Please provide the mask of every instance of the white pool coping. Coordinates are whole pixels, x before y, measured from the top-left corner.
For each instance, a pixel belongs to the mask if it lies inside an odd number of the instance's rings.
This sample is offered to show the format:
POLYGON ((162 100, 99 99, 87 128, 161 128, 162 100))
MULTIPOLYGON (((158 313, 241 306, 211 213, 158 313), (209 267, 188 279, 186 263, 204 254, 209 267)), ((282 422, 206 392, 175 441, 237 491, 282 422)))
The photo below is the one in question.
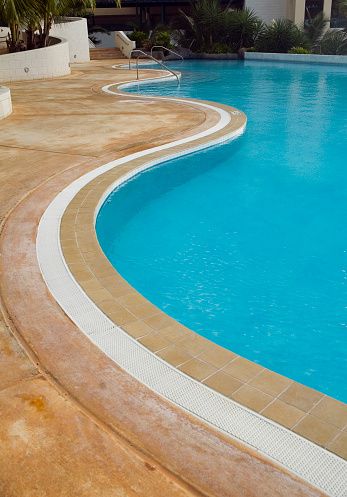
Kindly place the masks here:
POLYGON ((297 63, 331 65, 338 65, 347 66, 347 57, 344 55, 331 55, 309 54, 299 54, 277 53, 253 52, 245 52, 244 57, 245 61, 255 61, 276 62, 297 63))
MULTIPOLYGON (((211 105, 193 101, 160 97, 134 96, 130 94, 125 98, 173 100, 211 109, 219 113, 220 117, 218 124, 205 131, 194 136, 130 155, 108 163, 74 181, 53 200, 43 215, 39 224, 37 238, 37 256, 43 277, 51 293, 65 312, 86 336, 104 353, 113 360, 122 368, 155 392, 223 432, 255 449, 259 452, 333 497, 347 497, 347 461, 305 439, 280 425, 256 413, 200 383, 169 364, 143 346, 111 321, 84 292, 71 273, 63 256, 60 241, 60 223, 67 206, 79 191, 92 180, 107 171, 136 158, 143 157, 157 151, 166 150, 181 144, 191 143, 200 138, 210 136, 210 141, 189 149, 190 153, 232 139, 243 132, 244 127, 229 135, 213 140, 213 134, 222 129, 230 122, 230 115, 225 111, 211 105)), ((186 151, 179 151, 146 163, 139 168, 124 176, 110 187, 100 200, 99 208, 109 192, 118 184, 127 180, 132 176, 159 163, 189 153, 186 151)), ((115 93, 110 90, 111 84, 102 89, 109 93, 115 93)))

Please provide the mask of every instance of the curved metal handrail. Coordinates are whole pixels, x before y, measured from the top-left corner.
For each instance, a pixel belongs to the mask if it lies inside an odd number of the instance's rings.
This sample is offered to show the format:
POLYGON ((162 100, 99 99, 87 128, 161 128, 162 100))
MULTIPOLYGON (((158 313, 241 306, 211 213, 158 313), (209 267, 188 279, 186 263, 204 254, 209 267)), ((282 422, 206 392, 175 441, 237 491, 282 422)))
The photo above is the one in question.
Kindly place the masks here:
POLYGON ((163 48, 163 49, 168 51, 179 57, 183 60, 184 60, 183 56, 164 46, 153 46, 151 49, 151 55, 152 57, 153 49, 156 48, 163 48))
POLYGON ((141 50, 137 49, 133 49, 129 54, 129 70, 131 69, 130 65, 130 61, 132 53, 136 52, 140 52, 139 53, 136 60, 137 78, 138 79, 139 79, 138 60, 141 54, 151 59, 157 63, 163 68, 168 71, 176 77, 178 84, 180 83, 178 75, 173 71, 166 66, 161 62, 153 57, 153 56, 148 54, 141 50))

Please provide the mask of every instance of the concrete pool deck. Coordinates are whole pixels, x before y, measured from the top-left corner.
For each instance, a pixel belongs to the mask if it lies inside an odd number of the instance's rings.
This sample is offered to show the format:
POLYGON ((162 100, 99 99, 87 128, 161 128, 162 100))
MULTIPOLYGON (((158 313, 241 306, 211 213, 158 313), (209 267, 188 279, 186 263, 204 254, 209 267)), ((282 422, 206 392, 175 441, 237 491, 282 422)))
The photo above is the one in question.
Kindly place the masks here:
MULTIPOLYGON (((101 86, 129 79, 129 71, 113 71, 107 62, 74 65, 72 76, 50 81, 10 84, 15 112, 1 124, 0 135, 2 193, 0 203, 3 226, 1 242, 1 294, 6 325, 1 321, 3 349, 1 356, 1 402, 3 450, 0 455, 1 490, 9 495, 71 495, 268 495, 322 495, 309 486, 241 444, 231 440, 162 399, 125 373, 91 344, 70 321, 51 297, 42 280, 36 260, 35 238, 38 221, 53 197, 77 177, 110 160, 204 130, 217 121, 213 112, 203 112, 188 104, 161 102, 154 105, 144 102, 130 103, 123 98, 102 93, 101 86), (27 352, 29 359, 12 337, 6 324, 27 352)), ((197 379, 214 378, 216 388, 227 378, 240 388, 224 394, 231 395, 244 387, 268 395, 267 390, 278 391, 273 399, 304 412, 302 403, 308 405, 305 417, 311 416, 316 427, 313 433, 324 435, 320 443, 346 458, 346 406, 313 391, 297 391, 279 375, 270 378, 263 368, 249 377, 252 364, 245 363, 163 317, 159 311, 150 312, 146 304, 113 273, 105 272, 103 259, 98 266, 97 286, 80 273, 80 281, 93 296, 106 313, 117 315, 123 328, 159 354, 166 350, 166 359, 177 364, 207 364, 209 375, 197 379), (173 351, 188 354, 179 362, 173 351), (232 371, 222 369, 233 363, 232 371), (114 297, 122 307, 115 308, 114 297), (287 397, 279 399, 287 391, 287 397)), ((81 263, 73 249, 66 258, 71 265, 81 263)), ((253 396, 244 391, 245 403, 253 396)), ((194 375, 195 368, 184 372, 194 375)))

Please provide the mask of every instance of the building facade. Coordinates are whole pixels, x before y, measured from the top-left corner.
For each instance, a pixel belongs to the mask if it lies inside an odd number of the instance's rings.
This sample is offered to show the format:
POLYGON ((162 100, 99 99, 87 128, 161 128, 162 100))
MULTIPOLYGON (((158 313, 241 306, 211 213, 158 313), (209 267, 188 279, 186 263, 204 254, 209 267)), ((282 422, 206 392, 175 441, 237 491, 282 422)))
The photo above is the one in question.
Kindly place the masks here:
MULTIPOLYGON (((111 30, 118 30, 131 31, 134 24, 139 25, 147 23, 153 27, 159 23, 168 24, 177 14, 179 9, 189 13, 190 4, 190 0, 122 0, 122 8, 117 8, 116 3, 111 0, 96 0, 97 5, 91 22, 105 27, 111 30)), ((314 18, 319 12, 323 11, 329 19, 336 17, 338 0, 232 0, 230 7, 240 9, 247 7, 254 10, 257 15, 266 23, 270 23, 273 19, 284 18, 290 19, 299 25, 303 23, 305 19, 314 18)), ((229 0, 221 0, 222 3, 229 3, 229 0)))
POLYGON ((331 0, 245 0, 245 7, 252 8, 262 20, 268 24, 274 19, 285 18, 292 20, 297 24, 301 24, 309 17, 314 18, 319 12, 323 11, 328 18, 331 19, 337 7, 337 1, 331 0))

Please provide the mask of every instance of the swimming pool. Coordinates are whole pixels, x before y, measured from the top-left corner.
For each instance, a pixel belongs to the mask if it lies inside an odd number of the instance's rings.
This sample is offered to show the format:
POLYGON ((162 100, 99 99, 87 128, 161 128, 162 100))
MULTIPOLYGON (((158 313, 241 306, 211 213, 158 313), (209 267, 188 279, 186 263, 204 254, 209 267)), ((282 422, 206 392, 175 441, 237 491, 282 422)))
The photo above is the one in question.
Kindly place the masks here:
POLYGON ((140 92, 183 97, 195 97, 227 103, 243 110, 248 118, 248 128, 243 136, 230 144, 173 161, 142 174, 120 188, 104 206, 97 220, 97 234, 103 250, 122 276, 149 300, 173 317, 198 333, 231 350, 277 372, 341 400, 347 402, 346 372, 346 255, 347 237, 343 228, 347 210, 346 173, 347 92, 345 88, 347 71, 344 67, 246 62, 185 62, 172 67, 183 72, 181 87, 170 83, 140 87, 140 92))

